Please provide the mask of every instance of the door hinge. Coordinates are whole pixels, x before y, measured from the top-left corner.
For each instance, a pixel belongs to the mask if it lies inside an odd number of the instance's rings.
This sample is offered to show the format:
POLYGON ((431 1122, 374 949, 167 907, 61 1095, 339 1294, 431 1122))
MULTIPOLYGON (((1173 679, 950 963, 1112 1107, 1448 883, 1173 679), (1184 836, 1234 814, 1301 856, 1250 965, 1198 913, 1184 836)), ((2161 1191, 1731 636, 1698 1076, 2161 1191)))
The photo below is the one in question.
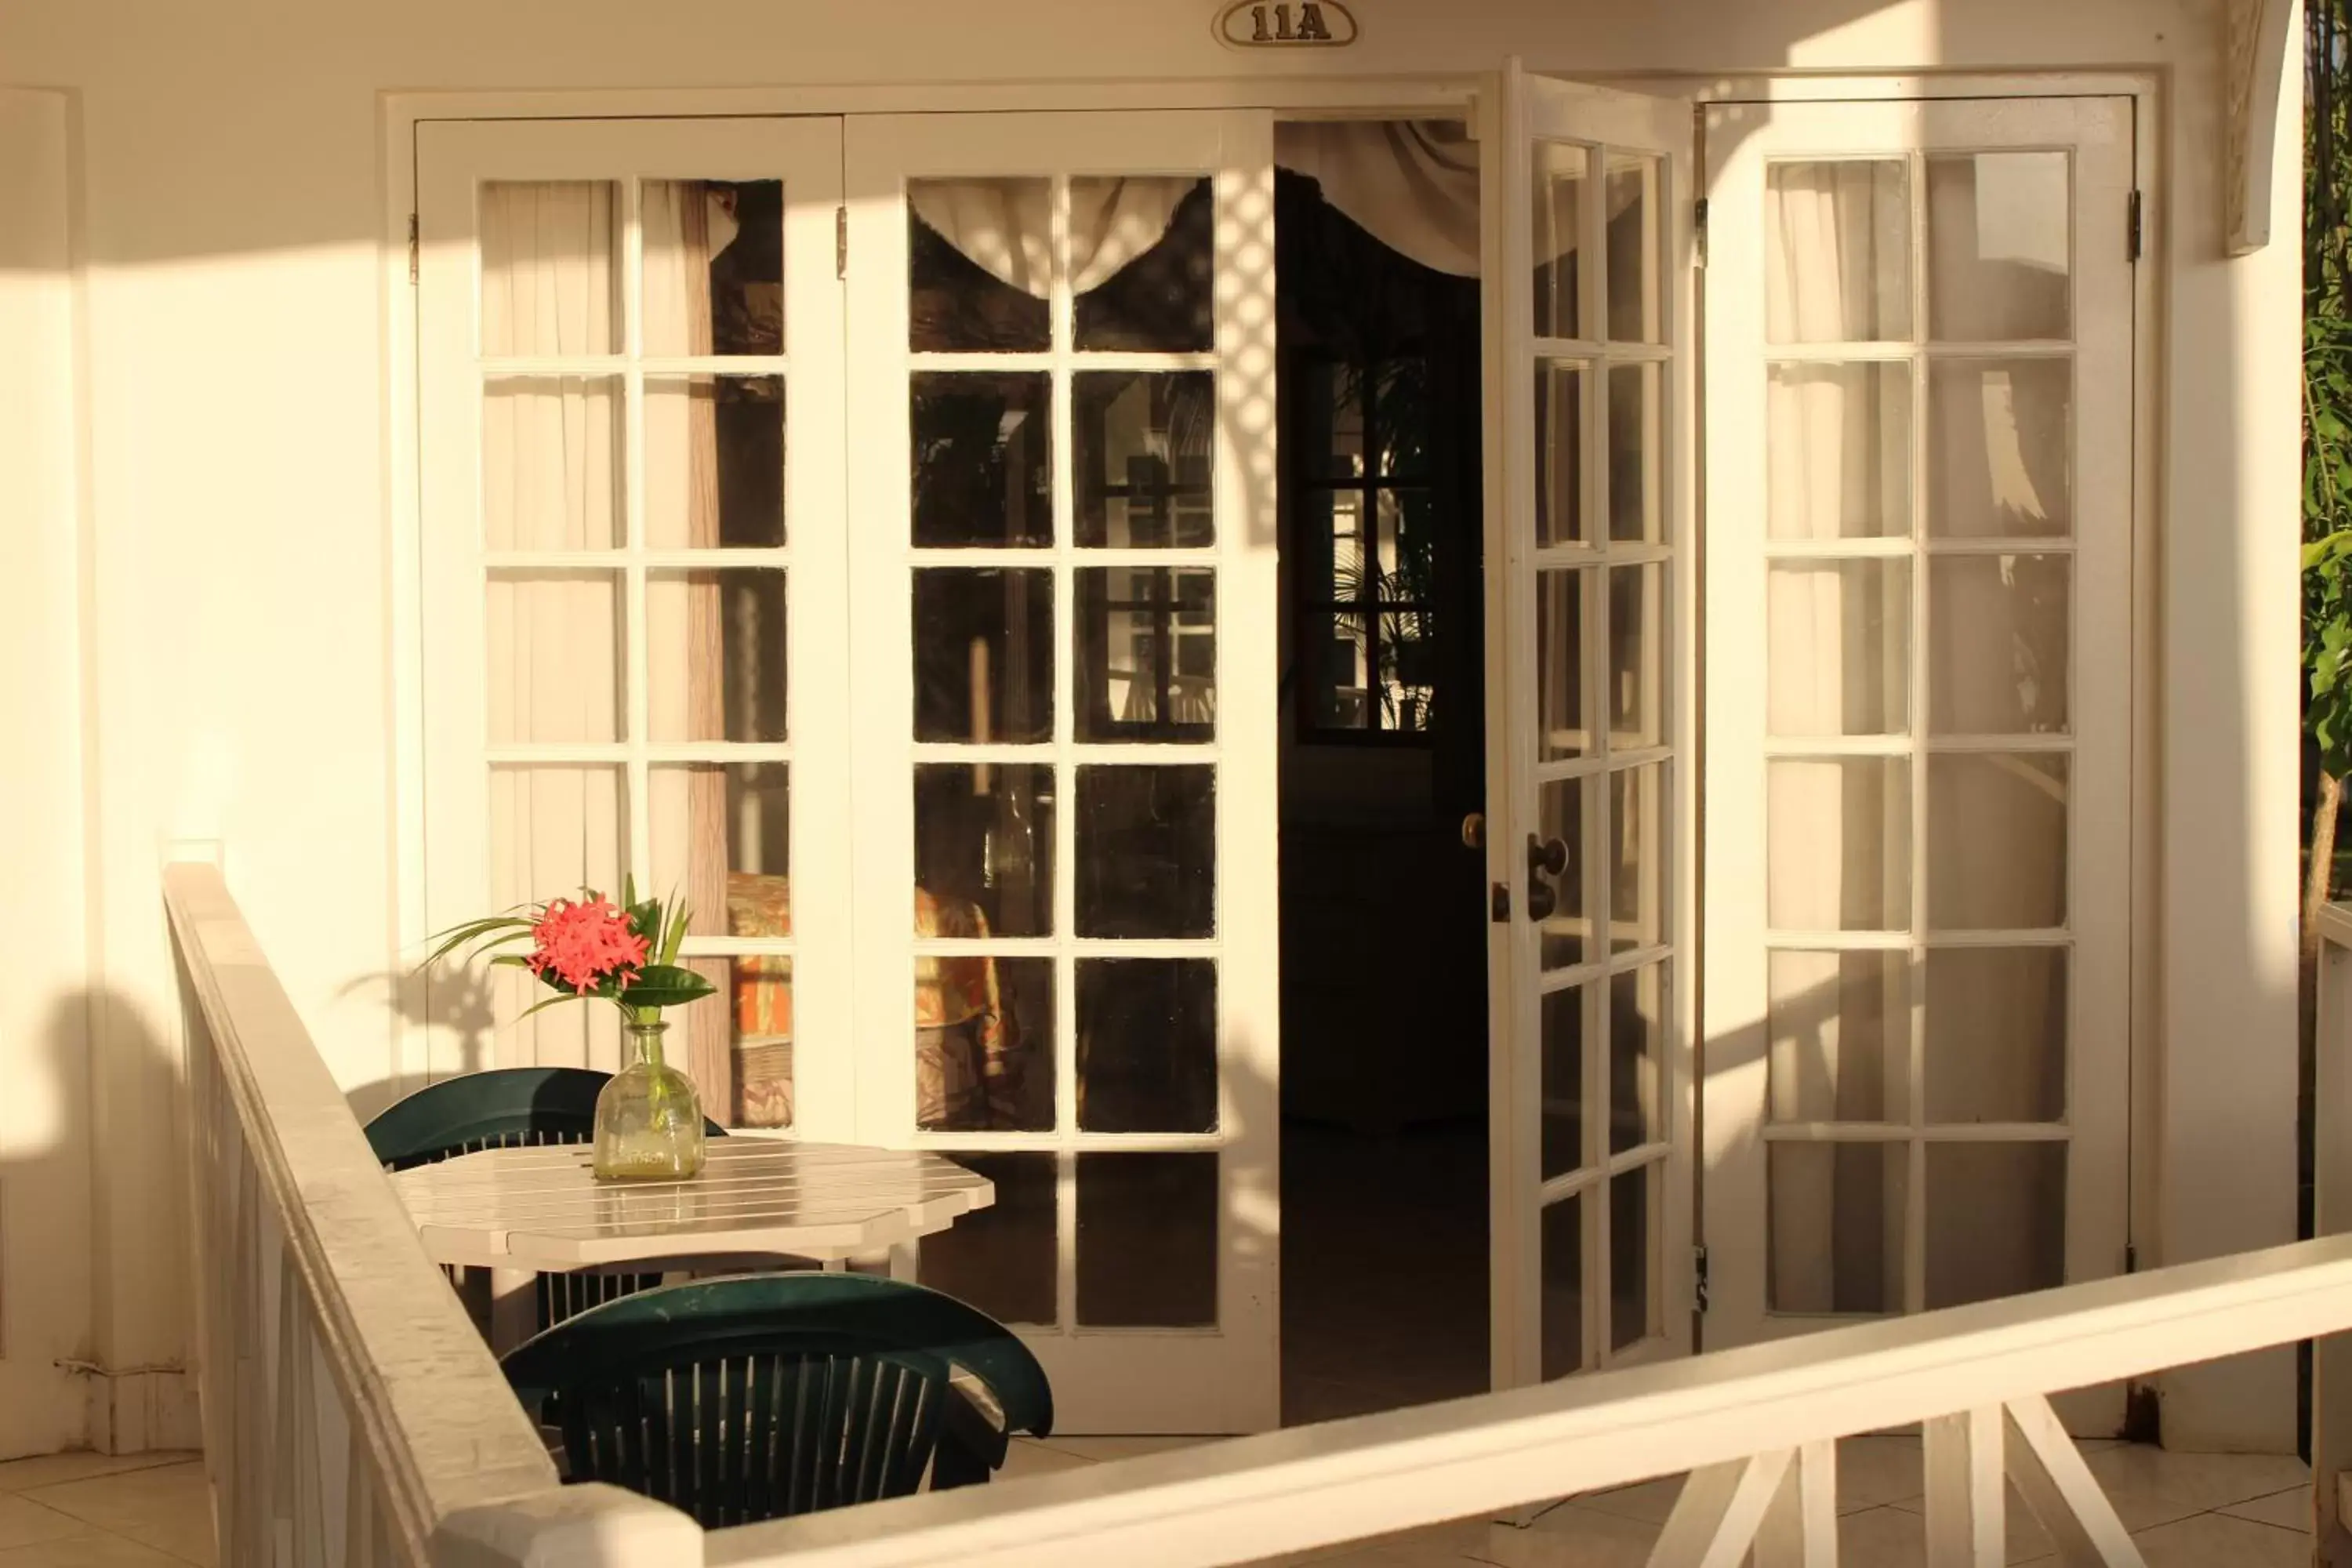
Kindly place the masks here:
POLYGON ((407 223, 408 268, 408 281, 413 285, 416 284, 419 277, 420 233, 418 215, 413 212, 408 217, 407 223))
POLYGON ((2143 224, 2144 204, 2142 192, 2135 188, 2129 195, 2127 205, 2128 259, 2136 264, 2143 257, 2143 224))
POLYGON ((1703 269, 1707 266, 1710 208, 1708 198, 1699 197, 1694 203, 1694 232, 1696 266, 1703 269))
POLYGON ((1710 1296, 1708 1250, 1705 1245, 1694 1246, 1694 1310, 1702 1315, 1708 1310, 1710 1296))
POLYGON ((845 205, 838 205, 836 209, 836 279, 845 279, 848 256, 848 229, 845 205))
POLYGON ((2128 1275, 2137 1273, 2137 1258, 2136 1245, 2126 1243, 2124 1252, 2124 1272, 2128 1275))
POLYGON ((1511 902, 1509 888, 1507 883, 1497 881, 1490 885, 1490 919, 1493 923, 1508 924, 1511 919, 1511 902))

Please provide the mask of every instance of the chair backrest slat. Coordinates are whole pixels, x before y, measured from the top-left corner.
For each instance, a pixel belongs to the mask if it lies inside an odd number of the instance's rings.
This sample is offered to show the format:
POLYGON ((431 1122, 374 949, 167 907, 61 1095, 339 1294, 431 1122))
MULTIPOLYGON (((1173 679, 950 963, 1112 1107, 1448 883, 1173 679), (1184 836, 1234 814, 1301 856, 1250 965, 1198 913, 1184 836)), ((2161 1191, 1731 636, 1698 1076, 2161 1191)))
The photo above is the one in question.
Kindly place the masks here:
MULTIPOLYGON (((1005 1430, 1050 1431, 1051 1398, 1033 1356, 1002 1326, 966 1305, 909 1283, 856 1276, 801 1273, 754 1275, 657 1289, 593 1307, 517 1349, 505 1361, 509 1379, 529 1405, 551 1411, 563 1432, 568 1479, 612 1481, 675 1505, 712 1529, 907 1494, 919 1488, 940 1450, 951 1400, 962 1415, 971 1408, 950 1381, 960 1368, 979 1377, 1003 1415, 1005 1430)), ((940 1461, 941 1485, 982 1478, 1003 1458, 1003 1434, 961 1421, 955 1429, 955 1467, 940 1461)))

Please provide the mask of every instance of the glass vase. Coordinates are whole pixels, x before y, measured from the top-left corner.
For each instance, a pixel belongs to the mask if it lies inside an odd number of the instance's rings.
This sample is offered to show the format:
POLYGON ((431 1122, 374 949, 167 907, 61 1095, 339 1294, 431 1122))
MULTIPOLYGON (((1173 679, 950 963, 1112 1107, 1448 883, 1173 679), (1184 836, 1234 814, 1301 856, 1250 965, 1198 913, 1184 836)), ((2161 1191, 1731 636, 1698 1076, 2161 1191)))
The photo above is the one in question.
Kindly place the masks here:
POLYGON ((608 1181, 681 1180, 698 1175, 706 1162, 705 1124, 698 1093, 690 1078, 666 1064, 663 1047, 667 1021, 627 1022, 624 1027, 625 1067, 602 1089, 595 1104, 593 1169, 595 1179, 608 1181))

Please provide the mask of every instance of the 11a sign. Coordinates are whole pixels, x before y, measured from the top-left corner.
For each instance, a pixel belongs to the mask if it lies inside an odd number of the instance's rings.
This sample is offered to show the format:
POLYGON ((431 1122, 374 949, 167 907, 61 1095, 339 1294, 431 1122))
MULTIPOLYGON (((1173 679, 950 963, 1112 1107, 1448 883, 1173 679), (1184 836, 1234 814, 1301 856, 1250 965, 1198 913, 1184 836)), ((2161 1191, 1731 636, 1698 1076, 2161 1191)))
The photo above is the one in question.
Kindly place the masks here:
POLYGON ((1353 44, 1359 36, 1355 17, 1339 0, 1238 0, 1220 12, 1216 30, 1222 42, 1235 47, 1334 47, 1353 44))

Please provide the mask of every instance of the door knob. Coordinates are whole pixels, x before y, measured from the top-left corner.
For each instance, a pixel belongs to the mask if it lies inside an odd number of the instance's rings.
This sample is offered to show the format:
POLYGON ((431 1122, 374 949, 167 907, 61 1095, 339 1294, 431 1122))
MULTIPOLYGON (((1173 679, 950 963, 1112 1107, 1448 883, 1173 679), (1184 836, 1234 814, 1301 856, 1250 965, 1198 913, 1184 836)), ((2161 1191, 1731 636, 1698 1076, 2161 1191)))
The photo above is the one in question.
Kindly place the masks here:
POLYGON ((1528 863, 1531 873, 1557 878, 1565 874, 1569 862, 1569 848, 1564 840, 1555 837, 1546 840, 1530 832, 1528 840, 1528 863))
POLYGON ((1462 820, 1460 833, 1463 845, 1471 849, 1483 848, 1485 844, 1485 820, 1483 813, 1473 812, 1467 815, 1462 820))
POLYGON ((1529 919, 1540 922, 1550 917, 1557 906, 1557 893, 1547 878, 1557 879, 1566 875, 1569 860, 1568 845, 1559 837, 1545 839, 1531 832, 1527 841, 1529 873, 1527 902, 1529 919))

